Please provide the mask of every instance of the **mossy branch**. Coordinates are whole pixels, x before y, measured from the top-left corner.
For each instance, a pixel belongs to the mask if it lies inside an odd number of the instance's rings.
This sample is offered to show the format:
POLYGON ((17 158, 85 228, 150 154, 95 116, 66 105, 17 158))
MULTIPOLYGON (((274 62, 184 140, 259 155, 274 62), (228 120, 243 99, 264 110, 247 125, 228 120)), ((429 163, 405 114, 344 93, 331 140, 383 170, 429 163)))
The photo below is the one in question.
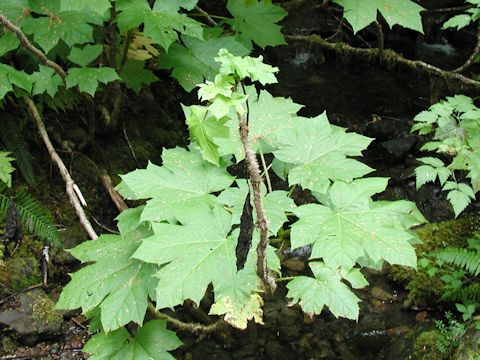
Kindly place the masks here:
POLYGON ((287 40, 307 43, 335 53, 341 56, 352 56, 365 59, 370 61, 375 60, 380 64, 390 68, 397 66, 403 66, 413 70, 422 72, 426 74, 439 77, 447 81, 456 81, 465 86, 477 88, 480 87, 480 82, 460 74, 456 72, 444 70, 419 60, 409 60, 392 50, 388 49, 381 51, 378 49, 373 49, 357 48, 342 42, 336 43, 328 42, 320 36, 314 34, 305 36, 299 35, 292 35, 286 36, 287 40))

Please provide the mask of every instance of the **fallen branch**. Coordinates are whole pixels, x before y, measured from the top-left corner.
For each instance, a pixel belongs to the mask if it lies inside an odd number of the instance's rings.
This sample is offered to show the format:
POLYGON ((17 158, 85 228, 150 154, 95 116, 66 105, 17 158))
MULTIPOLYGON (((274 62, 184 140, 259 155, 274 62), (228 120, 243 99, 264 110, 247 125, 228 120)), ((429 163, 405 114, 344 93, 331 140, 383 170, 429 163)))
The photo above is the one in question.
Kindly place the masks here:
POLYGON ((335 54, 355 56, 368 60, 376 59, 381 64, 389 68, 396 66, 401 65, 413 70, 420 71, 426 74, 437 76, 445 80, 454 80, 466 86, 480 88, 480 82, 455 72, 440 69, 434 66, 418 60, 409 60, 392 50, 388 49, 381 51, 374 49, 356 48, 342 42, 336 43, 332 43, 325 40, 320 35, 309 35, 305 36, 295 35, 288 35, 286 40, 304 42, 315 45, 323 49, 335 52, 335 54))
POLYGON ((30 42, 21 29, 8 20, 1 12, 0 15, 0 21, 3 25, 5 27, 13 32, 17 37, 20 41, 23 47, 39 58, 44 65, 49 67, 53 69, 64 81, 67 76, 66 72, 56 63, 48 59, 44 53, 33 45, 30 42))
POLYGON ((81 224, 84 228, 92 240, 98 238, 98 236, 94 230, 84 211, 79 199, 74 189, 75 183, 71 177, 65 165, 53 146, 46 130, 44 123, 36 106, 31 98, 25 96, 24 100, 30 113, 36 124, 41 137, 49 153, 52 160, 56 164, 63 179, 66 185, 66 192, 70 201, 74 208, 81 224))
POLYGON ((106 172, 102 172, 104 173, 100 175, 101 182, 119 211, 120 212, 124 211, 124 210, 128 209, 128 206, 123 199, 114 188, 112 184, 111 180, 109 176, 106 172))

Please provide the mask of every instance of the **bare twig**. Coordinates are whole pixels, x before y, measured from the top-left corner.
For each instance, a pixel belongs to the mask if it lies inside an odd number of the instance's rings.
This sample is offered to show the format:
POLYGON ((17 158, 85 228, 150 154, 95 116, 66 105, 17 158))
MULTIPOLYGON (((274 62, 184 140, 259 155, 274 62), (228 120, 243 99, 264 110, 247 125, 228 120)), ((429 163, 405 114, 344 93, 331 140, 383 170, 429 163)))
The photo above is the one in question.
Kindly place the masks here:
POLYGON ((464 64, 457 68, 452 71, 455 73, 461 73, 468 69, 474 62, 475 60, 478 56, 480 52, 480 22, 477 26, 477 42, 475 47, 471 55, 464 64))
POLYGON ((91 239, 97 239, 98 237, 86 215, 80 202, 75 192, 74 187, 75 184, 62 160, 54 148, 47 133, 44 123, 36 106, 31 98, 25 96, 24 100, 33 119, 34 119, 41 137, 48 151, 53 162, 55 162, 66 185, 66 192, 72 205, 74 207, 81 224, 88 234, 91 239))
POLYGON ((59 65, 52 61, 48 59, 44 53, 40 50, 31 44, 27 37, 25 35, 20 28, 15 25, 11 22, 0 12, 0 21, 3 25, 5 27, 13 32, 17 37, 20 41, 23 47, 24 47, 28 50, 33 54, 38 57, 43 64, 51 68, 52 68, 64 81, 67 75, 63 69, 59 65))
POLYGON ((276 286, 274 278, 270 273, 267 267, 266 254, 266 250, 268 243, 268 225, 262 204, 261 189, 262 180, 258 161, 255 152, 252 148, 248 137, 249 129, 248 131, 247 114, 238 114, 240 136, 245 152, 245 159, 249 175, 251 181, 254 198, 254 203, 257 216, 257 226, 260 230, 260 241, 257 247, 257 273, 264 283, 270 290, 272 292, 275 290, 276 286))
POLYGON ((210 333, 216 331, 221 326, 225 324, 222 320, 219 320, 214 323, 207 325, 196 323, 187 323, 172 317, 157 310, 153 304, 150 301, 148 304, 148 309, 152 315, 159 319, 165 320, 175 327, 180 330, 196 333, 202 332, 205 333, 210 333))
POLYGON ((137 166, 140 168, 141 166, 138 160, 138 159, 129 139, 126 129, 124 124, 122 122, 122 126, 124 137, 131 152, 132 156, 135 161, 137 166))
POLYGON ((205 17, 211 26, 217 26, 217 22, 214 20, 213 19, 208 13, 198 6, 195 6, 195 9, 200 13, 205 16, 205 17))
POLYGON ((98 226, 107 231, 110 233, 115 234, 120 234, 120 232, 110 228, 101 223, 96 217, 91 214, 90 215, 92 219, 98 226))
POLYGON ((298 36, 300 35, 290 35, 285 37, 291 41, 296 41, 314 44, 324 49, 340 54, 360 57, 368 60, 377 59, 379 63, 388 67, 401 65, 414 70, 420 71, 426 74, 437 76, 445 80, 456 81, 466 86, 480 88, 480 82, 460 74, 438 68, 434 66, 418 60, 411 60, 407 59, 390 49, 381 52, 377 49, 372 49, 356 48, 344 43, 332 43, 325 40, 318 35, 298 36))
POLYGON ((4 304, 4 303, 20 294, 27 292, 32 290, 43 286, 43 283, 38 283, 40 284, 36 284, 23 289, 20 291, 10 295, 0 300, 0 305, 4 304))
POLYGON ((116 206, 120 213, 121 212, 129 208, 123 199, 114 188, 112 184, 110 176, 104 171, 100 176, 101 181, 104 187, 107 191, 110 197, 116 206))

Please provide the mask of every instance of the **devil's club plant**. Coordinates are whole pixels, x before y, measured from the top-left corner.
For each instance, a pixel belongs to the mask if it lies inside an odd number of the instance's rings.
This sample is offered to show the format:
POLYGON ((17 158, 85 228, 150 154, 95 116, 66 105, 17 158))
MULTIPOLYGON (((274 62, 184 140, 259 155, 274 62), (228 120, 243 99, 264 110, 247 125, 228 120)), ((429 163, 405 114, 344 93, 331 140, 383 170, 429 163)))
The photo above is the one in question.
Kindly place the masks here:
MULTIPOLYGON (((183 106, 192 141, 189 147, 164 150, 161 166, 150 163, 146 168, 124 175, 117 189, 127 199, 146 201, 145 205, 124 211, 118 218, 119 235, 103 235, 98 240, 88 241, 70 251, 87 266, 73 274, 56 307, 67 309, 80 308, 94 319, 100 331, 86 344, 85 351, 98 356, 127 358, 136 349, 153 358, 161 358, 180 343, 161 320, 144 322, 147 308, 158 316, 157 309, 173 308, 190 299, 198 305, 211 284, 215 300, 209 311, 236 328, 244 329, 250 319, 262 324, 262 294, 269 286, 257 259, 262 246, 258 212, 262 211, 267 223, 267 238, 274 238, 280 229, 291 225, 291 247, 295 248, 310 244, 312 248, 309 264, 311 273, 291 278, 287 285, 289 297, 309 314, 320 314, 325 306, 336 316, 357 319, 360 301, 350 289, 368 285, 360 270, 365 266, 377 266, 383 262, 416 267, 416 258, 412 243, 417 237, 408 228, 425 221, 412 202, 404 201, 373 201, 372 196, 383 191, 389 182, 386 178, 364 177, 373 170, 356 159, 372 140, 329 123, 325 113, 313 118, 299 117, 296 113, 301 107, 290 99, 274 97, 266 91, 243 85, 245 80, 267 84, 275 83, 278 69, 262 63, 262 58, 237 57, 222 49, 215 59, 221 66, 216 78, 199 86, 199 96, 205 103, 201 105, 183 106), (253 209, 253 223, 257 223, 243 269, 237 271, 236 247, 248 193, 253 209), (279 176, 286 176, 289 186, 311 191, 318 202, 297 207, 287 191, 272 189, 268 159, 272 159, 279 176), (252 156, 261 165, 262 178, 269 179, 268 186, 253 187, 252 156), (248 179, 235 178, 229 171, 231 164, 243 161, 249 166, 248 179), (123 327, 132 321, 140 326, 138 332, 132 335, 123 327), (155 338, 155 345, 147 340, 155 338)), ((281 276, 281 265, 275 248, 269 245, 264 249, 268 274, 274 279, 281 276)))

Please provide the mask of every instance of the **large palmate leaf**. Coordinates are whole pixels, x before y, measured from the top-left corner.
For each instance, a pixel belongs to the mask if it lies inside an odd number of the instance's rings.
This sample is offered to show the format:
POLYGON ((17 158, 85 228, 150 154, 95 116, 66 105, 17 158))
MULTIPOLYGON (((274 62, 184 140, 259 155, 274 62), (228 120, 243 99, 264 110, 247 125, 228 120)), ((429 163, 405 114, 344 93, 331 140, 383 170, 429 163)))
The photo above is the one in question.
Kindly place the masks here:
POLYGON ((287 285, 288 292, 286 296, 292 298, 293 303, 299 303, 303 310, 308 314, 320 314, 326 305, 335 317, 344 317, 354 320, 358 319, 360 299, 341 281, 341 276, 335 271, 321 263, 317 262, 309 263, 315 278, 303 276, 294 277, 287 285))
POLYGON ((198 209, 195 213, 177 216, 181 224, 153 223, 154 236, 145 239, 133 256, 146 262, 163 265, 156 275, 159 279, 157 290, 156 303, 158 308, 171 307, 181 304, 187 299, 191 299, 198 304, 204 295, 208 285, 212 282, 216 298, 222 296, 222 290, 228 293, 231 301, 237 304, 243 304, 249 301, 251 293, 257 288, 257 277, 255 271, 255 266, 247 266, 237 273, 235 252, 237 231, 231 233, 231 215, 224 209, 216 207, 212 210, 202 211, 198 209))
POLYGON ((35 95, 46 93, 53 98, 62 84, 62 80, 55 72, 52 68, 41 65, 40 64, 38 72, 34 72, 29 78, 34 82, 33 87, 32 94, 35 95))
POLYGON ((332 180, 351 181, 355 178, 361 177, 374 170, 356 160, 348 158, 347 156, 358 156, 368 145, 372 139, 353 133, 346 133, 345 129, 330 125, 325 112, 317 117, 309 119, 297 117, 294 128, 284 128, 280 130, 277 136, 279 150, 274 151, 275 157, 281 161, 296 165, 290 170, 288 178, 290 185, 299 184, 305 189, 309 189, 324 194, 332 180))
POLYGON ((138 170, 122 176, 122 182, 118 189, 123 196, 129 199, 150 199, 147 203, 141 217, 141 221, 159 221, 182 215, 196 212, 207 206, 212 206, 216 201, 216 197, 210 193, 220 191, 230 186, 234 179, 223 167, 218 167, 210 163, 205 162, 199 150, 193 148, 189 151, 181 148, 164 150, 162 157, 163 163, 162 167, 149 163, 146 169, 138 170))
POLYGON ((213 59, 223 47, 233 54, 239 56, 243 56, 248 54, 249 50, 240 43, 236 41, 233 36, 226 36, 220 37, 220 32, 210 30, 205 32, 205 41, 187 36, 182 36, 182 45, 176 43, 171 46, 168 51, 159 57, 159 64, 161 68, 173 68, 172 76, 177 79, 185 90, 190 91, 196 86, 205 80, 213 80, 219 69, 219 65, 213 59))
MULTIPOLYGON (((268 92, 263 90, 257 95, 256 90, 252 87, 247 87, 246 92, 248 96, 249 118, 249 138, 252 148, 258 152, 261 145, 263 153, 269 153, 278 147, 277 135, 281 129, 293 129, 297 120, 296 114, 303 106, 295 103, 289 98, 274 97, 268 92)), ((228 138, 216 138, 215 142, 219 147, 219 154, 226 155, 234 154, 237 162, 244 160, 244 149, 238 131, 238 119, 234 117, 226 124, 229 128, 230 132, 228 138)))
MULTIPOLYGON (((291 212, 295 207, 294 201, 288 197, 288 193, 286 191, 276 190, 267 194, 264 185, 262 188, 262 192, 265 197, 262 200, 262 204, 264 208, 266 218, 268 222, 269 231, 275 236, 279 230, 287 220, 286 212, 291 212)), ((231 210, 232 214, 232 225, 240 224, 240 220, 245 200, 249 190, 246 180, 241 179, 236 181, 238 187, 231 187, 225 190, 219 195, 218 200, 221 204, 228 206, 231 210)), ((254 207, 254 221, 256 221, 256 211, 254 207)), ((251 199, 252 207, 253 205, 253 199, 251 199)))
POLYGON ((397 24, 406 28, 412 29, 423 33, 422 21, 420 13, 423 9, 421 6, 410 0, 397 0, 393 1, 389 0, 333 0, 344 8, 344 15, 346 19, 352 27, 355 33, 368 26, 377 19, 377 11, 380 12, 390 27, 397 24))
POLYGON ((121 31, 125 31, 130 30, 144 24, 144 35, 149 37, 162 47, 167 51, 172 43, 178 40, 178 33, 201 39, 203 39, 203 25, 184 14, 179 13, 173 8, 164 8, 157 6, 152 10, 146 0, 119 0, 117 3, 117 10, 119 11, 118 20, 118 24, 121 31))
POLYGON ((281 45, 286 43, 280 31, 280 26, 276 24, 287 15, 287 12, 280 7, 272 4, 271 1, 263 0, 229 0, 227 4, 228 11, 234 16, 234 20, 227 20, 232 26, 237 33, 237 37, 247 48, 252 49, 252 41, 261 47, 281 45))
POLYGON ((91 68, 83 67, 81 68, 71 68, 68 72, 66 80, 66 87, 69 88, 76 86, 78 86, 79 90, 88 93, 93 97, 100 83, 106 84, 115 80, 119 80, 119 76, 113 68, 106 67, 98 68, 91 68))
POLYGON ((125 63, 121 70, 120 75, 121 79, 124 81, 126 86, 131 89, 138 95, 143 86, 148 85, 158 80, 158 77, 150 70, 144 68, 145 63, 142 61, 132 60, 128 59, 125 63))
POLYGON ((12 32, 4 32, 0 37, 0 56, 2 56, 13 50, 17 49, 20 44, 20 42, 17 36, 12 32))
POLYGON ((60 0, 60 9, 62 12, 67 11, 76 11, 80 12, 85 11, 92 11, 100 15, 100 16, 104 16, 111 7, 111 4, 109 0, 84 0, 80 1, 76 0, 60 0))
POLYGON ((89 42, 93 42, 93 29, 92 25, 101 25, 103 22, 102 16, 93 11, 61 11, 60 6, 60 1, 56 0, 46 0, 42 1, 29 1, 30 10, 40 16, 28 17, 24 22, 22 28, 25 33, 32 34, 36 43, 47 53, 62 40, 69 46, 89 42))
POLYGON ((71 309, 82 308, 84 313, 100 305, 101 311, 101 321, 104 331, 114 330, 132 321, 142 325, 147 306, 147 301, 158 281, 152 276, 158 269, 153 265, 130 258, 137 249, 140 243, 135 234, 130 233, 124 237, 116 235, 103 235, 96 240, 85 242, 71 250, 72 255, 84 263, 93 263, 72 274, 70 283, 65 287, 56 306, 60 309, 71 309))
POLYGON ((146 360, 159 360, 176 359, 167 352, 177 348, 183 344, 173 331, 166 329, 166 321, 160 320, 151 320, 140 328, 135 336, 131 335, 128 330, 124 328, 108 333, 101 332, 92 336, 82 350, 90 355, 89 359, 94 360, 121 360, 125 359, 146 360))
POLYGON ((322 258, 326 265, 333 268, 342 267, 347 271, 352 268, 360 257, 366 255, 375 262, 385 260, 392 264, 397 264, 416 267, 416 254, 410 243, 416 236, 407 230, 407 226, 419 225, 423 220, 414 205, 408 202, 382 202, 376 203, 371 200, 371 196, 384 190, 387 184, 387 179, 381 178, 366 178, 347 183, 338 181, 334 183, 322 199, 323 204, 310 204, 301 206, 293 210, 299 220, 292 225, 291 240, 292 249, 313 243, 311 258, 322 258))

